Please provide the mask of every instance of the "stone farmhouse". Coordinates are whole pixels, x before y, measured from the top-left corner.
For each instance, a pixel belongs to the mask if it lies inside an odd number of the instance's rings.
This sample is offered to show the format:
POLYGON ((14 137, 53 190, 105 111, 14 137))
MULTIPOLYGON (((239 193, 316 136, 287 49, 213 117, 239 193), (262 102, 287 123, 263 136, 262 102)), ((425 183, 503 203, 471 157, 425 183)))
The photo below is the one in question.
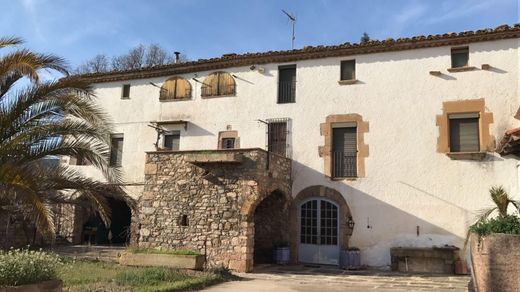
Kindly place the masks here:
MULTIPOLYGON (((94 84, 98 102, 110 114, 114 124, 111 164, 122 169, 127 193, 137 204, 131 211, 124 202, 111 201, 114 211, 110 241, 103 228, 94 228, 96 218, 81 216, 81 210, 72 210, 76 215, 68 237, 72 242, 129 243, 137 246, 195 250, 206 255, 208 263, 250 272, 254 264, 269 261, 273 246, 286 241, 290 245, 291 262, 338 265, 340 250, 355 247, 360 248, 362 264, 377 267, 391 265, 390 248, 397 247, 462 246, 468 228, 478 210, 488 205, 488 187, 501 184, 512 194, 518 194, 518 159, 498 145, 502 138, 511 143, 511 128, 519 126, 514 117, 519 104, 519 50, 520 24, 492 29, 330 46, 307 46, 301 49, 239 54, 226 54, 221 57, 127 71, 82 75, 94 84)), ((72 157, 65 162, 89 172, 88 163, 72 157)))

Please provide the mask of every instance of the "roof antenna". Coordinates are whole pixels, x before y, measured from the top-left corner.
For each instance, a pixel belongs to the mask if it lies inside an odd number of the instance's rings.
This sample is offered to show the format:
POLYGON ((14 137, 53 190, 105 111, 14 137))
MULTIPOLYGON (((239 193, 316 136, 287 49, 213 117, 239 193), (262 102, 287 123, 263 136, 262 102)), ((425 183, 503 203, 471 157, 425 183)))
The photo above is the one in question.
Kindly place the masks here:
POLYGON ((291 14, 282 9, 282 12, 290 19, 288 20, 292 22, 292 34, 291 45, 291 49, 294 49, 295 33, 295 28, 296 16, 295 18, 294 14, 291 14))

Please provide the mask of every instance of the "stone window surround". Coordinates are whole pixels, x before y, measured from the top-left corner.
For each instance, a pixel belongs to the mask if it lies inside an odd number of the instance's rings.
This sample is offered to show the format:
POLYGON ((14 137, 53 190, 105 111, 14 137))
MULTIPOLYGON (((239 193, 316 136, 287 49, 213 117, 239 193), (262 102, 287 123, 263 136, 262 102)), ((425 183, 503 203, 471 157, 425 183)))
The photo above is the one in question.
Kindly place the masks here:
POLYGON ((234 130, 229 130, 227 131, 220 131, 218 137, 218 143, 217 148, 218 150, 222 150, 222 143, 223 139, 230 138, 235 138, 234 149, 236 149, 240 148, 240 139, 238 136, 238 131, 234 130))
POLYGON ((339 225, 338 244, 341 249, 348 249, 348 242, 350 238, 347 222, 347 218, 352 215, 349 207, 343 195, 338 190, 321 185, 316 185, 314 186, 310 186, 300 191, 292 201, 290 209, 289 222, 290 231, 289 232, 291 256, 291 263, 298 263, 298 249, 300 238, 299 234, 300 230, 299 214, 300 214, 299 208, 303 202, 313 198, 325 198, 335 203, 339 208, 339 225))
MULTIPOLYGON (((331 178, 332 172, 331 168, 332 134, 332 124, 337 123, 344 123, 355 122, 357 127, 357 144, 358 150, 357 157, 357 179, 366 176, 365 167, 365 159, 369 154, 369 147, 364 142, 364 134, 369 131, 369 123, 364 121, 363 120, 362 116, 356 113, 347 114, 330 115, 326 117, 326 122, 321 124, 320 127, 321 136, 324 136, 324 145, 319 147, 319 156, 324 158, 324 175, 331 178)), ((352 180, 356 178, 334 178, 337 179, 343 179, 352 180)))
POLYGON ((493 114, 489 112, 486 112, 485 105, 485 98, 474 99, 443 102, 443 113, 436 116, 436 124, 439 128, 439 135, 437 141, 437 153, 445 153, 451 157, 455 153, 450 152, 449 137, 449 114, 472 113, 479 113, 479 139, 480 151, 474 153, 482 153, 488 151, 494 151, 495 147, 495 138, 490 133, 489 125, 493 122, 493 114))

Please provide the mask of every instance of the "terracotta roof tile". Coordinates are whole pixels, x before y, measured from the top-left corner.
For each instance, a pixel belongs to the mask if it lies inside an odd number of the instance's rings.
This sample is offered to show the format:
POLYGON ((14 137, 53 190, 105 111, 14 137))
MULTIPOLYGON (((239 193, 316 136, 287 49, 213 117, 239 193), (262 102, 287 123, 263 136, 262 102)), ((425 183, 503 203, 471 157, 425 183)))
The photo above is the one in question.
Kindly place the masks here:
POLYGON ((342 56, 377 53, 381 52, 407 50, 432 47, 467 44, 473 42, 488 41, 520 37, 520 24, 511 25, 501 25, 493 29, 489 28, 475 31, 468 31, 424 36, 424 35, 396 39, 390 38, 383 40, 371 40, 365 43, 352 43, 347 42, 339 45, 323 46, 306 46, 301 49, 297 49, 281 51, 272 51, 252 53, 248 52, 243 54, 229 53, 219 57, 207 59, 202 59, 175 64, 162 65, 124 71, 114 71, 102 73, 85 74, 80 76, 94 82, 105 82, 165 76, 193 72, 259 64, 274 63, 342 56))

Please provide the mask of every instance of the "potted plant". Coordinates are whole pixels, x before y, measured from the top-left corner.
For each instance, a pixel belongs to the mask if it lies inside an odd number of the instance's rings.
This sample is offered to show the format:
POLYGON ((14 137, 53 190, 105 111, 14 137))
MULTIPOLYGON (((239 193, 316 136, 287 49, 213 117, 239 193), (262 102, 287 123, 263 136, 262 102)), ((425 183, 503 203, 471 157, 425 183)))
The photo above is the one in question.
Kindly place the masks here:
POLYGON ((340 255, 340 268, 345 269, 358 269, 361 267, 360 258, 360 249, 356 247, 349 247, 349 248, 345 250, 341 250, 340 255))
POLYGON ((277 264, 288 264, 290 259, 290 254, 289 245, 287 241, 279 241, 274 244, 273 249, 273 261, 277 264))
POLYGON ((484 211, 475 224, 470 227, 467 240, 469 239, 473 282, 475 286, 475 290, 479 292, 486 291, 499 291, 504 292, 513 291, 517 291, 520 286, 520 247, 520 219, 517 212, 520 211, 520 202, 512 200, 502 186, 495 186, 490 189, 490 194, 495 206, 484 211), (513 214, 508 214, 508 207, 513 206, 518 210, 513 214), (496 210, 498 215, 491 217, 496 210))

